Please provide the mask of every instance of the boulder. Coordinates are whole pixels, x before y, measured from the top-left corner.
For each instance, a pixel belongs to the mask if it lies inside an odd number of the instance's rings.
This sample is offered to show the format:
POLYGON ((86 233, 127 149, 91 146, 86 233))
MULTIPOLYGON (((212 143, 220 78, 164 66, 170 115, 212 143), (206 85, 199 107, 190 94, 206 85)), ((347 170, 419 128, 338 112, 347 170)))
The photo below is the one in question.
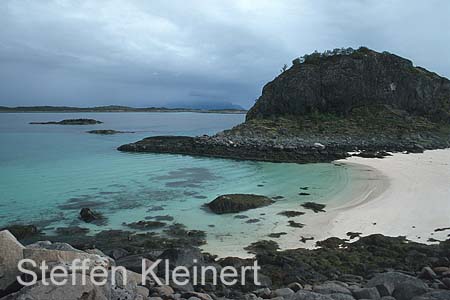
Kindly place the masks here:
MULTIPOLYGON (((175 248, 169 249, 163 252, 158 258, 163 260, 168 260, 171 266, 184 266, 189 268, 195 264, 193 260, 196 260, 197 264, 202 264, 204 260, 201 252, 198 248, 190 247, 186 247, 184 248, 175 248)), ((164 263, 161 261, 160 266, 164 263)))
POLYGON ((249 194, 226 194, 218 197, 214 200, 206 205, 210 210, 217 214, 236 213, 269 205, 275 202, 268 197, 259 195, 249 194))
POLYGON ((299 290, 303 289, 303 287, 300 283, 294 282, 292 284, 291 282, 288 286, 289 288, 295 292, 297 292, 299 290))
POLYGON ((346 287, 340 284, 333 282, 329 282, 327 283, 326 283, 314 286, 313 291, 314 292, 322 294, 336 294, 334 293, 346 294, 351 295, 352 294, 350 290, 346 287))
POLYGON ((202 300, 212 300, 211 296, 207 295, 209 294, 194 292, 186 292, 188 293, 183 293, 181 296, 182 298, 189 299, 192 297, 202 300))
POLYGON ((150 292, 156 293, 159 296, 166 298, 174 294, 174 290, 169 286, 167 285, 164 285, 160 286, 151 288, 150 292))
POLYGON ((108 258, 80 251, 71 251, 51 250, 39 248, 24 248, 23 251, 23 259, 30 259, 36 262, 38 268, 44 261, 50 268, 56 266, 62 266, 69 267, 75 259, 88 260, 88 267, 93 268, 96 266, 101 266, 107 268, 111 266, 110 260, 108 258))
POLYGON ((23 250, 24 248, 10 232, 6 230, 0 232, 0 297, 4 294, 6 294, 10 288, 16 281, 16 276, 20 275, 20 274, 17 268, 19 262, 23 257, 23 250))
POLYGON ((423 282, 421 282, 407 281, 396 286, 392 296, 398 300, 409 300, 416 296, 419 296, 424 294, 430 290, 427 285, 423 282))
POLYGON ((0 299, 3 300, 60 300, 65 299, 108 300, 112 300, 110 289, 106 286, 95 286, 90 280, 86 280, 86 284, 82 284, 81 280, 81 276, 76 276, 76 285, 68 284, 62 286, 48 285, 44 285, 41 280, 35 285, 23 288, 16 293, 12 294, 0 299))
POLYGON ((137 273, 142 273, 142 263, 144 260, 147 268, 151 266, 154 262, 146 258, 141 255, 131 255, 129 256, 123 257, 117 260, 116 261, 116 265, 125 267, 127 269, 137 273))
POLYGON ((119 271, 115 272, 115 281, 116 285, 114 286, 111 285, 112 274, 111 270, 109 273, 109 277, 108 284, 112 286, 111 293, 112 299, 138 299, 135 297, 140 296, 144 299, 149 296, 149 290, 145 287, 141 285, 142 283, 141 274, 140 274, 127 270, 126 273, 126 281, 124 285, 123 273, 119 271), (124 297, 128 295, 128 298, 124 297))
POLYGON ((336 294, 332 294, 328 295, 334 300, 354 300, 356 299, 352 296, 348 294, 334 293, 336 294))
POLYGON ((334 300, 329 295, 325 295, 309 291, 301 290, 297 292, 289 299, 292 300, 334 300))
POLYGON ((387 273, 378 274, 367 283, 367 287, 376 287, 379 292, 381 296, 389 296, 393 294, 394 290, 404 283, 412 283, 410 284, 422 288, 427 288, 426 284, 420 280, 416 278, 402 273, 396 272, 385 272, 387 273))
POLYGON ((438 290, 430 292, 429 292, 420 296, 417 296, 411 299, 412 300, 449 300, 450 298, 450 291, 446 290, 438 290))
POLYGON ((355 299, 364 299, 379 300, 382 298, 381 297, 377 289, 377 288, 372 287, 374 288, 364 288, 354 289, 353 291, 353 295, 355 299))
POLYGON ((281 288, 273 291, 273 295, 276 297, 288 298, 292 296, 295 292, 289 288, 281 288))
POLYGON ((127 250, 120 248, 115 248, 117 249, 113 249, 107 252, 108 256, 109 256, 114 259, 117 260, 127 256, 130 254, 127 250))
POLYGON ((76 249, 70 245, 66 243, 61 243, 57 242, 53 243, 49 241, 39 241, 32 244, 27 245, 26 248, 29 249, 44 249, 51 250, 68 251, 72 251, 76 252, 83 253, 83 251, 76 249))
POLYGON ((424 279, 432 280, 433 279, 437 278, 437 274, 429 267, 424 267, 421 271, 418 277, 424 279))

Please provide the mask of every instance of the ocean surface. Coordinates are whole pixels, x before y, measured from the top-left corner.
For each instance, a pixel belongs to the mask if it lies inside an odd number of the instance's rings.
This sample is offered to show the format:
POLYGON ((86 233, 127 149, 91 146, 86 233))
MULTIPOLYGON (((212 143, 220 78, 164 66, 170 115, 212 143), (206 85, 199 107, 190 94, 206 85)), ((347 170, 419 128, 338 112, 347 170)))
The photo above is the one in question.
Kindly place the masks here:
POLYGON ((204 247, 213 253, 215 249, 243 247, 270 234, 273 228, 292 220, 301 223, 301 217, 289 219, 277 214, 284 210, 302 210, 300 204, 307 201, 326 203, 337 194, 345 192, 351 180, 351 167, 332 164, 293 164, 256 162, 162 154, 122 153, 115 149, 122 144, 132 142, 148 136, 161 135, 194 135, 212 134, 243 122, 245 114, 163 113, 1 113, 0 121, 0 226, 11 224, 37 224, 49 235, 56 227, 75 226, 89 227, 92 233, 108 229, 129 229, 122 224, 148 219, 157 216, 172 216, 174 220, 166 223, 182 223, 189 229, 206 230, 208 245, 204 247), (201 207, 223 193, 254 193, 272 197, 279 196, 285 197, 270 206, 241 213, 247 219, 238 219, 233 215, 214 215, 201 207), (70 118, 92 118, 105 122, 99 125, 75 126, 51 125, 28 125, 33 121, 57 121, 70 118), (77 217, 82 206, 102 212, 108 219, 108 224, 101 226, 83 223, 77 217), (111 129, 136 132, 107 136, 103 136, 85 133, 93 129, 111 129), (308 187, 308 195, 299 195, 302 187, 308 187))

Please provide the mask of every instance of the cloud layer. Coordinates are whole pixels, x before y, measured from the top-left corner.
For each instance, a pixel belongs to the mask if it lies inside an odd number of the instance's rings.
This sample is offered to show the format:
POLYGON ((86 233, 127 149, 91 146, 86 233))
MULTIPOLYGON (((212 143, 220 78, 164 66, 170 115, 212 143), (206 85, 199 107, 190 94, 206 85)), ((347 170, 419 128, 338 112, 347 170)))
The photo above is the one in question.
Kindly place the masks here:
POLYGON ((259 95, 264 84, 274 78, 283 64, 289 64, 293 58, 313 51, 364 45, 381 51, 386 50, 411 59, 417 64, 450 78, 450 62, 447 57, 450 52, 450 1, 444 0, 417 1, 369 0, 348 0, 344 1, 308 0, 277 1, 271 0, 184 0, 159 1, 131 0, 124 1, 4 0, 0 2, 0 105, 73 105, 80 106, 114 104, 137 106, 147 106, 210 101, 226 101, 249 107, 259 95))

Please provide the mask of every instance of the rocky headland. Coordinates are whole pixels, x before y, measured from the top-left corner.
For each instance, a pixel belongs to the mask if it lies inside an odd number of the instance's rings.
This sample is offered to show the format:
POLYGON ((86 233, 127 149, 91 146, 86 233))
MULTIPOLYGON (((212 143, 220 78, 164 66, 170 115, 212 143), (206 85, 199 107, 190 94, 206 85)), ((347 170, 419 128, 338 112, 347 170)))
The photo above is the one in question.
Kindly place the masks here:
POLYGON ((377 156, 380 151, 401 152, 399 151, 422 152, 426 149, 446 148, 450 146, 450 81, 434 73, 413 65, 411 61, 393 54, 385 52, 381 53, 362 47, 357 50, 350 49, 311 54, 294 60, 292 66, 263 87, 262 94, 247 114, 245 123, 211 136, 190 137, 180 136, 162 136, 150 137, 134 143, 120 146, 119 151, 140 152, 170 153, 270 161, 297 162, 327 162, 346 157, 353 151, 366 151, 377 156))

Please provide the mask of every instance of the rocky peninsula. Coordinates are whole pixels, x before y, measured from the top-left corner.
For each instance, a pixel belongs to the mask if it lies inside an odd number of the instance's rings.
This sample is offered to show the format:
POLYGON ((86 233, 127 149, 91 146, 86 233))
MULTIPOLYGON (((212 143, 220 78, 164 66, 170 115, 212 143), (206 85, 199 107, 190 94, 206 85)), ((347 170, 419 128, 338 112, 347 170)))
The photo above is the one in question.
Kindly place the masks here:
POLYGON ((117 150, 132 152, 170 153, 280 162, 328 162, 348 156, 348 152, 364 150, 368 152, 390 151, 422 152, 427 149, 445 148, 450 146, 450 81, 434 73, 413 65, 411 61, 393 54, 385 52, 380 53, 361 46, 358 50, 332 51, 321 53, 314 53, 294 60, 292 66, 270 82, 264 86, 261 96, 247 114, 245 123, 211 136, 190 137, 180 136, 162 136, 150 137, 134 143, 120 146, 117 150))

